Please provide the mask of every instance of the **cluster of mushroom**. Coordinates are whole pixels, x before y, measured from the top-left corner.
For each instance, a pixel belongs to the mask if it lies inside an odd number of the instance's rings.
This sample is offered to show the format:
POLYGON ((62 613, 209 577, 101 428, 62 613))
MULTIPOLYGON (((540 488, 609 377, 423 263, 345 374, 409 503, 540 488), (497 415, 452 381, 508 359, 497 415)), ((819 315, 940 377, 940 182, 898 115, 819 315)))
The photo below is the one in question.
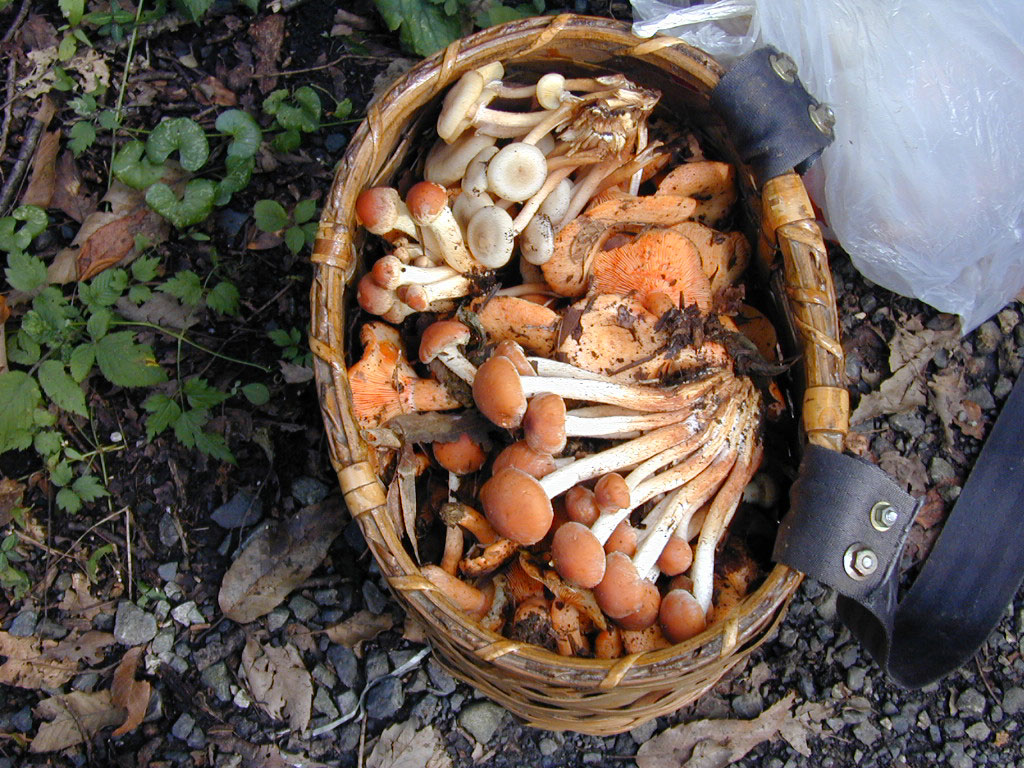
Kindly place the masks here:
POLYGON ((378 447, 381 472, 397 459, 389 500, 418 552, 424 518, 443 524, 444 542, 439 564, 422 566, 423 574, 473 618, 495 631, 572 654, 614 657, 689 639, 741 596, 758 570, 750 564, 715 574, 716 552, 761 460, 765 395, 734 363, 732 342, 748 332, 763 356, 773 358, 776 346, 771 326, 757 311, 739 304, 734 283, 747 264, 749 245, 742 233, 721 231, 737 198, 732 166, 704 159, 691 137, 684 148, 648 141, 647 118, 658 96, 618 76, 572 80, 552 73, 529 85, 509 85, 499 64, 467 73, 448 94, 437 124, 439 141, 425 159, 424 177, 402 196, 393 188, 377 187, 360 194, 356 212, 363 225, 392 246, 359 281, 358 302, 365 311, 381 317, 362 326, 363 357, 349 369, 354 411, 367 438, 378 447), (496 109, 495 100, 531 103, 534 111, 496 109), (402 336, 418 342, 418 361, 407 360, 402 336), (431 465, 444 469, 444 486, 431 485, 431 465), (433 460, 415 448, 430 443, 433 460), (681 153, 686 161, 667 169, 681 153))

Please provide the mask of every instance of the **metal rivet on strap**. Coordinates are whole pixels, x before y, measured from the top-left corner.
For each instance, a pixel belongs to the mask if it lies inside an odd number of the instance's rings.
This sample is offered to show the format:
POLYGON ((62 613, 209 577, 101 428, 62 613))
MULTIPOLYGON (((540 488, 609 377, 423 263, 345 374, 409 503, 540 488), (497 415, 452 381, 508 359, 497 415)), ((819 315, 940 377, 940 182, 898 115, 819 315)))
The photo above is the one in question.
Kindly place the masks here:
POLYGON ((844 552, 844 568, 849 576, 854 579, 860 581, 874 573, 878 566, 878 558, 874 551, 862 544, 854 544, 844 552))
POLYGON ((881 501, 872 506, 870 513, 870 518, 872 526, 877 530, 881 532, 889 530, 898 520, 898 511, 889 503, 885 501, 881 501))
POLYGON ((834 113, 828 104, 820 103, 816 105, 813 104, 809 106, 809 115, 816 128, 823 134, 831 137, 833 134, 833 129, 836 121, 834 113))
POLYGON ((772 54, 769 59, 771 65, 776 74, 782 79, 789 83, 793 82, 797 73, 797 66, 794 60, 785 53, 772 54))

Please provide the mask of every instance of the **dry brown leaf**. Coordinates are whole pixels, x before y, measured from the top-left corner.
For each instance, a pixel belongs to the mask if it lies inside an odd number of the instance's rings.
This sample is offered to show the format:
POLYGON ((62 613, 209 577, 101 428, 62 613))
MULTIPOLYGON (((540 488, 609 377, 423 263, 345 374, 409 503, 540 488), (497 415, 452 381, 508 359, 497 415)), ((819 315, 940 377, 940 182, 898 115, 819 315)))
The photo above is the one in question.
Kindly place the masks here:
POLYGON ((939 418, 943 428, 945 447, 954 452, 954 457, 958 459, 958 463, 963 463, 962 453, 955 449, 955 436, 952 428, 967 391, 963 368, 958 365, 950 365, 933 376, 929 382, 930 406, 939 418))
POLYGON ((278 362, 281 370, 282 376, 286 383, 293 384, 298 384, 307 382, 313 379, 314 374, 310 367, 295 364, 282 360, 278 362))
POLYGON ((236 106, 238 100, 237 95, 218 79, 211 75, 198 82, 194 88, 197 99, 201 104, 228 107, 236 106))
POLYGON ((355 647, 358 643, 372 639, 382 632, 389 630, 394 625, 390 614, 386 613, 377 615, 363 609, 351 617, 339 623, 326 628, 325 632, 331 641, 351 648, 355 647))
POLYGON ((331 543, 340 532, 346 516, 344 506, 337 497, 329 497, 320 504, 304 508, 291 517, 259 533, 232 564, 224 576, 218 598, 219 605, 225 616, 239 623, 247 623, 270 612, 296 587, 304 581, 322 561, 331 543))
POLYGON ((927 472, 924 465, 919 456, 904 456, 896 451, 887 451, 879 457, 879 467, 902 483, 912 495, 917 496, 922 494, 926 491, 928 482, 927 472))
MULTIPOLYGON (((12 509, 21 506, 25 487, 21 482, 5 477, 0 477, 0 526, 4 526, 12 520, 12 509)), ((0 297, 0 311, 6 306, 1 295, 0 297)))
POLYGON ((83 742, 89 739, 102 728, 120 723, 124 719, 125 711, 112 703, 110 691, 103 690, 92 692, 76 692, 44 699, 33 710, 35 716, 50 720, 41 724, 29 750, 34 753, 57 751, 83 742))
POLYGON ((211 732, 211 738, 224 753, 231 754, 239 754, 243 759, 245 768, 332 768, 326 764, 299 754, 284 752, 273 744, 263 745, 256 745, 231 736, 221 736, 211 732))
POLYGON ((43 16, 35 14, 30 14, 19 31, 23 50, 27 51, 45 48, 58 45, 59 41, 55 27, 43 16))
POLYGON ((92 47, 84 48, 69 61, 60 63, 58 46, 54 45, 46 48, 27 51, 26 56, 32 71, 17 83, 22 97, 30 100, 47 93, 53 89, 56 77, 53 65, 60 64, 64 69, 75 72, 82 77, 82 92, 94 91, 99 85, 110 86, 110 72, 106 61, 100 53, 92 47))
POLYGON ((924 502, 918 512, 914 520, 915 524, 920 526, 926 530, 930 529, 944 520, 946 516, 946 505, 938 491, 935 489, 929 489, 926 494, 924 502))
POLYGON ((285 27, 285 17, 281 14, 272 14, 250 25, 249 34, 254 41, 254 56, 256 60, 255 75, 259 77, 258 85, 262 93, 268 93, 275 88, 278 78, 264 76, 277 71, 277 63, 283 42, 285 27))
POLYGON ((298 648, 302 652, 312 653, 316 651, 317 646, 312 633, 309 628, 304 625, 297 622, 290 622, 284 626, 283 631, 284 637, 298 648))
POLYGON ((99 613, 104 604, 91 594, 89 581, 84 574, 76 572, 71 575, 71 586, 65 593, 59 605, 60 609, 85 622, 90 625, 92 621, 99 613))
POLYGON ((403 626, 402 635, 403 639, 413 643, 422 644, 429 642, 429 636, 423 622, 413 617, 411 613, 407 613, 403 626))
POLYGON ((797 695, 790 693, 753 720, 718 719, 693 721, 665 730, 640 746, 636 758, 638 768, 722 768, 740 759, 756 746, 780 736, 803 754, 809 754, 806 743, 807 735, 821 735, 822 729, 814 718, 820 712, 806 710, 795 715, 790 711, 797 695))
POLYGON ((74 220, 81 223, 97 209, 97 198, 95 194, 88 194, 72 151, 65 150, 61 155, 57 163, 55 184, 51 207, 58 208, 74 220))
POLYGON ((198 318, 195 312, 171 295, 161 292, 156 292, 147 300, 140 305, 136 305, 126 297, 121 297, 115 305, 119 313, 125 318, 134 322, 148 322, 167 328, 179 330, 184 330, 198 322, 198 318))
POLYGON ((311 714, 313 691, 312 681, 297 649, 289 644, 277 648, 267 645, 262 645, 254 638, 250 636, 243 651, 241 666, 254 701, 271 717, 277 719, 288 719, 290 728, 294 731, 303 731, 307 727, 311 714))
POLYGON ((969 400, 964 400, 961 405, 962 411, 958 416, 955 423, 965 435, 981 440, 985 437, 987 422, 982 415, 982 411, 979 405, 973 401, 969 400))
POLYGON ((411 720, 392 725, 382 733, 366 761, 366 768, 450 768, 452 761, 445 748, 445 744, 438 731, 431 725, 419 730, 411 720))
POLYGON ((0 632, 0 656, 8 657, 0 668, 0 683, 28 689, 47 688, 56 688, 64 684, 77 673, 82 662, 93 664, 99 663, 103 659, 102 649, 114 642, 113 634, 91 631, 79 636, 72 636, 59 643, 35 637, 16 637, 6 632, 0 632))
POLYGON ((111 699, 114 706, 126 710, 127 715, 124 721, 112 734, 116 738, 132 731, 141 724, 146 714, 151 695, 151 684, 147 681, 134 679, 140 657, 144 652, 144 646, 138 646, 127 650, 114 673, 111 688, 111 699))
POLYGON ((59 149, 61 131, 55 131, 45 131, 40 138, 32 160, 30 180, 21 198, 21 203, 25 205, 34 205, 44 208, 50 207, 55 188, 56 170, 56 160, 59 149))

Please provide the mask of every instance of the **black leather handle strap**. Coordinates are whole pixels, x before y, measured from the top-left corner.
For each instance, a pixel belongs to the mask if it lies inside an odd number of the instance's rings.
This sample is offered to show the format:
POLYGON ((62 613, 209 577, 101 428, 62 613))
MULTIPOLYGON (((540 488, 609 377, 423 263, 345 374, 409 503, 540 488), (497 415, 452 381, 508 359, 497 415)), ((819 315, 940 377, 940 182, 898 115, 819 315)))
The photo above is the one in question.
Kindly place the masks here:
POLYGON ((775 558, 835 588, 840 594, 836 609, 841 619, 896 682, 907 687, 920 687, 938 679, 970 659, 995 627, 1024 578, 1024 386, 1019 378, 993 428, 949 517, 921 572, 902 600, 898 600, 898 557, 917 506, 884 472, 867 462, 810 445, 791 491, 791 509, 784 520, 775 547, 775 558), (874 569, 864 563, 865 550, 876 556, 874 569))

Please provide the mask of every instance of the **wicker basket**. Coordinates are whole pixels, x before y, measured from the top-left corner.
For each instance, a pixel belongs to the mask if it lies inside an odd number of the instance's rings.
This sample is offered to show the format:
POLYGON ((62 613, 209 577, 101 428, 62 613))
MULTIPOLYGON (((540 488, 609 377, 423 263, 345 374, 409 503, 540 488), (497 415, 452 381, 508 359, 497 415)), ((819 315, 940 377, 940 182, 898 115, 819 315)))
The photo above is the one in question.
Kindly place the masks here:
POLYGON ((561 657, 540 647, 516 642, 480 628, 457 609, 422 575, 387 511, 384 485, 371 468, 369 448, 353 415, 346 371, 346 315, 356 280, 367 267, 360 261, 363 237, 354 215, 355 198, 364 188, 392 181, 435 116, 442 93, 466 71, 499 59, 507 68, 595 74, 621 72, 640 84, 662 91, 661 115, 688 114, 712 149, 738 167, 748 235, 758 244, 760 280, 769 280, 793 333, 801 361, 796 377, 803 391, 792 394, 802 405, 802 439, 840 450, 848 419, 848 402, 842 379, 843 363, 835 301, 824 245, 801 180, 794 174, 776 178, 759 191, 737 160, 708 104, 708 97, 723 71, 705 54, 672 38, 638 39, 621 22, 562 14, 513 22, 461 39, 404 75, 369 107, 367 117, 355 134, 326 199, 314 251, 311 340, 319 396, 333 463, 348 507, 358 521, 379 567, 402 606, 423 621, 440 662, 451 672, 536 727, 604 735, 619 733, 686 705, 714 686, 728 670, 746 658, 778 624, 802 576, 780 565, 730 615, 694 639, 667 649, 608 660, 561 657))

